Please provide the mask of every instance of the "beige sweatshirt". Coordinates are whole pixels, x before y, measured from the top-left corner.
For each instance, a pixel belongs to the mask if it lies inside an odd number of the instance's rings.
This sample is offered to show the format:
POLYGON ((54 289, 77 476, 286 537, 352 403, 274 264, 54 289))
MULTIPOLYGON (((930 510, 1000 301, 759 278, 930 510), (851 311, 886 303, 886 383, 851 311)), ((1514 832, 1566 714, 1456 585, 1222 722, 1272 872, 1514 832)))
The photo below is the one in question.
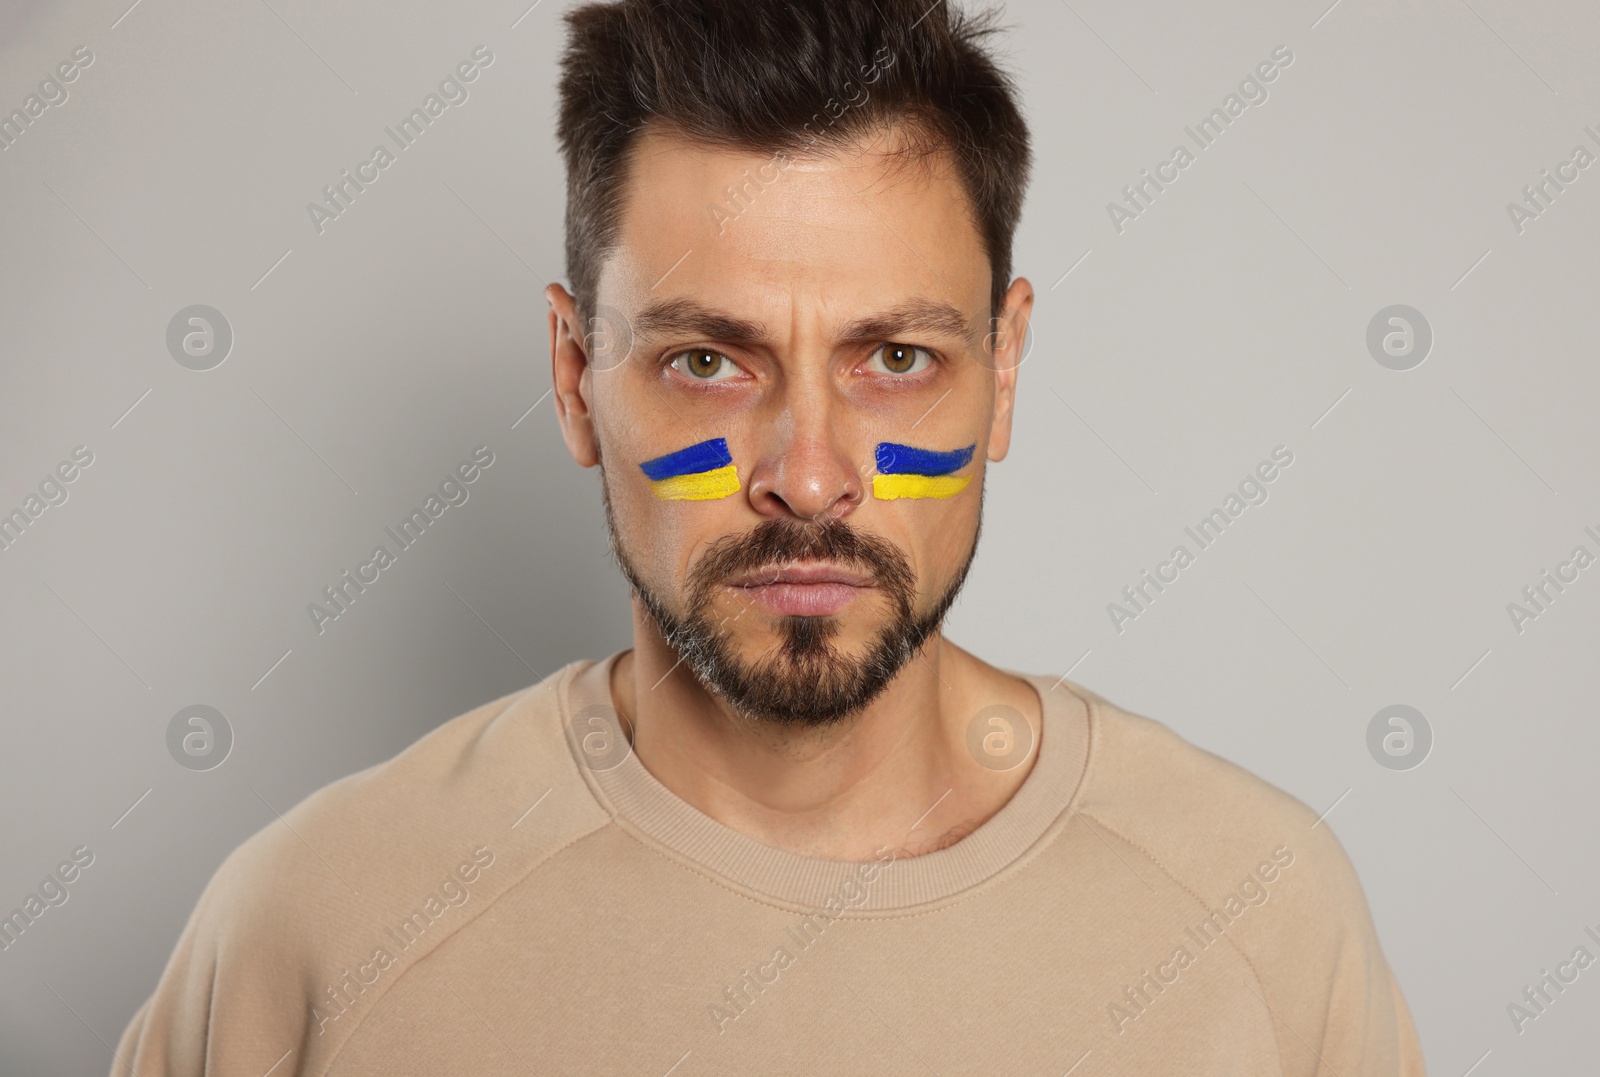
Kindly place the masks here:
POLYGON ((1016 793, 995 816, 953 845, 925 855, 852 862, 817 860, 765 845, 708 817, 659 784, 627 746, 609 704, 612 657, 570 664, 534 686, 449 721, 391 760, 326 786, 262 829, 225 860, 201 897, 158 984, 122 1035, 111 1074, 172 1075, 632 1074, 641 1077, 792 1074, 1269 1075, 1364 1077, 1425 1072, 1410 1014, 1381 952, 1359 880, 1329 826, 1295 798, 1081 687, 1025 673, 1044 701, 1037 761, 1016 793))

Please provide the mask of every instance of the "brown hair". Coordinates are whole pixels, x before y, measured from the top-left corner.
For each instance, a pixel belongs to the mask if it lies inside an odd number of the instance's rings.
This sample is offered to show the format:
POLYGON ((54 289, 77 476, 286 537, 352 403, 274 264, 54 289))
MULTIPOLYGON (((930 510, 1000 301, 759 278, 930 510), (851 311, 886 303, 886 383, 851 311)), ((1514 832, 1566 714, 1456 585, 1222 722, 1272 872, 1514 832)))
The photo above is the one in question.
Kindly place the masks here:
POLYGON ((844 144, 876 129, 894 126, 918 157, 944 147, 951 151, 991 268, 991 317, 999 312, 1010 277, 1012 244, 1031 164, 1028 132, 1010 79, 981 45, 997 29, 995 8, 973 16, 940 0, 615 0, 582 5, 566 13, 569 37, 562 57, 558 133, 567 171, 566 260, 580 312, 592 309, 602 259, 615 246, 630 148, 648 122, 695 141, 783 155, 844 144))

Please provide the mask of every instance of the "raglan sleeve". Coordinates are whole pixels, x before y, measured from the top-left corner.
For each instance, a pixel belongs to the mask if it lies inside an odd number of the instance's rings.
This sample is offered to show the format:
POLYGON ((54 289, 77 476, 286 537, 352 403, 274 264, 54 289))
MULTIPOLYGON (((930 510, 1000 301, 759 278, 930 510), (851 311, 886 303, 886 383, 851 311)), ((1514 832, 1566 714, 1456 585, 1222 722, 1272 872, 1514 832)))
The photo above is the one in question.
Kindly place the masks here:
MULTIPOLYGON (((1425 1069, 1420 1044, 1409 1007, 1381 947, 1368 902, 1353 865, 1341 845, 1324 824, 1318 840, 1308 841, 1306 851, 1317 885, 1312 919, 1301 921, 1311 930, 1319 919, 1331 927, 1318 956, 1324 959, 1323 981, 1324 1011, 1317 1058, 1306 1060, 1305 1077, 1326 1070, 1376 1077, 1424 1077, 1425 1069)), ((1297 1038, 1292 1031, 1280 1032, 1280 1043, 1297 1038)))
POLYGON ((280 1073, 298 1073, 308 1045, 317 1038, 308 1000, 311 980, 306 953, 317 942, 316 929, 326 897, 306 882, 316 876, 289 829, 276 822, 238 847, 218 868, 199 897, 154 988, 123 1030, 111 1060, 110 1077, 202 1077, 207 1074, 263 1073, 278 1060, 287 1060, 280 1073))
POLYGON ((1126 711, 1091 693, 1100 719, 1099 774, 1078 810, 1114 826, 1135 848, 1157 862, 1194 900, 1193 908, 1209 910, 1248 969, 1239 997, 1241 1029, 1269 1023, 1280 1077, 1424 1077, 1424 1060, 1411 1011, 1382 948, 1367 897, 1353 861, 1323 815, 1289 793, 1233 763, 1185 741, 1164 724, 1126 711))
POLYGON ((207 913, 204 894, 187 923, 152 994, 141 1005, 124 1030, 115 1049, 110 1072, 111 1077, 132 1077, 136 1074, 202 1075, 205 1071, 211 991, 216 972, 215 952, 205 944, 207 913))

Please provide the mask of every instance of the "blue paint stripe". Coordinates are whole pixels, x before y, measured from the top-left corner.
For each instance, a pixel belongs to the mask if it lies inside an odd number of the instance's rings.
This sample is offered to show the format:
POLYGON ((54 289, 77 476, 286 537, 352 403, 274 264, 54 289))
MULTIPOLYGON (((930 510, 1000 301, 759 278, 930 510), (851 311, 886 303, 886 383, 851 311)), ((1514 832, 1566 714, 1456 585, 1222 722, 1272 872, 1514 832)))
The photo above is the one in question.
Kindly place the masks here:
POLYGON ((643 462, 640 466, 649 479, 653 481, 713 470, 730 464, 732 460, 725 438, 719 437, 704 441, 680 450, 643 462))
POLYGON ((879 472, 885 474, 910 474, 932 476, 949 474, 965 466, 971 460, 976 444, 964 448, 946 452, 923 449, 883 441, 876 447, 876 465, 879 472))

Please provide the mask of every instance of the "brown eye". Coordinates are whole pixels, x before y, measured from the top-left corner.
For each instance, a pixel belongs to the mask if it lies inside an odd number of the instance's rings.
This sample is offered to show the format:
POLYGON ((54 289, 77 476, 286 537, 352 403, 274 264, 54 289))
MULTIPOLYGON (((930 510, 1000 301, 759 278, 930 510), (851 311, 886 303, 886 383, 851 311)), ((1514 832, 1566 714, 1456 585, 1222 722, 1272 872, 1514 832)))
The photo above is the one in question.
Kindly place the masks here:
POLYGON ((673 358, 672 364, 685 374, 697 380, 727 380, 717 376, 725 372, 733 377, 734 367, 723 354, 707 349, 696 348, 683 351, 673 358))
POLYGON ((875 352, 873 357, 882 368, 893 374, 901 374, 914 373, 926 368, 930 364, 931 359, 926 349, 915 346, 890 342, 883 345, 875 352))
POLYGON ((702 378, 713 376, 721 366, 722 357, 718 354, 713 352, 701 350, 693 350, 687 354, 686 366, 689 373, 702 378))

